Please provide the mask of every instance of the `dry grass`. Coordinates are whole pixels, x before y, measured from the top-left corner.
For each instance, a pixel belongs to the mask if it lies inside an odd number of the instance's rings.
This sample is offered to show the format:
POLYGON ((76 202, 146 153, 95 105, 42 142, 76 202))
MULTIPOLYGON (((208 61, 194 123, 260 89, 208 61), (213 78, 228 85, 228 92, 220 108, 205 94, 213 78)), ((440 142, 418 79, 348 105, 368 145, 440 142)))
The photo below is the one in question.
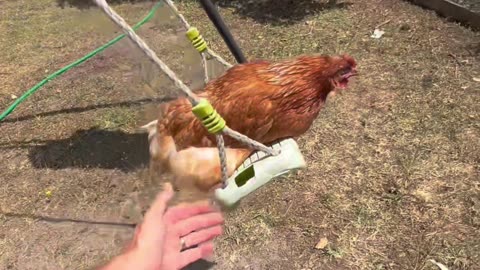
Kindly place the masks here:
MULTIPOLYGON (((332 98, 310 132, 299 140, 309 165, 308 169, 277 181, 245 200, 240 207, 228 215, 225 235, 217 241, 217 269, 438 269, 428 259, 434 259, 453 269, 480 269, 480 91, 480 84, 472 79, 480 77, 480 35, 440 19, 433 14, 402 1, 356 0, 340 8, 311 9, 310 14, 303 14, 309 1, 276 4, 295 5, 295 20, 273 19, 268 9, 251 12, 228 2, 222 3, 222 12, 248 57, 276 59, 307 53, 349 53, 358 59, 362 74, 345 94, 332 98), (382 22, 386 34, 379 40, 370 38, 373 29, 382 22), (322 237, 328 238, 329 244, 321 251, 313 248, 322 237)), ((133 129, 152 115, 145 112, 149 98, 163 98, 154 91, 171 94, 173 87, 158 77, 156 72, 133 47, 124 42, 93 61, 44 88, 16 111, 9 122, 2 123, 1 133, 0 205, 3 213, 20 213, 94 220, 136 221, 157 189, 144 171, 146 153, 138 150, 146 145, 144 136, 133 134, 133 129), (45 190, 52 190, 53 197, 45 198, 45 190), (47 112, 65 109, 71 109, 53 115, 47 112), (40 117, 28 117, 34 113, 45 113, 40 117), (124 57, 127 51, 135 53, 133 57, 124 57)), ((0 91, 2 108, 9 104, 11 94, 19 95, 45 75, 45 70, 55 70, 111 38, 114 27, 105 19, 97 19, 98 11, 61 10, 50 0, 32 2, 0 2, 0 81, 3 86, 0 91)), ((0 265, 7 269, 48 269, 87 268, 116 253, 131 231, 107 226, 63 223, 54 224, 9 216, 0 216, 0 265)), ((185 41, 170 34, 162 44, 156 30, 174 33, 179 25, 156 19, 157 27, 144 32, 155 47, 184 78, 194 78, 192 83, 200 81, 197 60, 185 41), (185 58, 175 60, 185 50, 185 58)), ((233 61, 221 40, 198 5, 191 1, 182 1, 179 6, 189 20, 199 28, 215 49, 233 61)), ((144 3, 115 6, 132 22, 140 19, 152 4, 144 3)))

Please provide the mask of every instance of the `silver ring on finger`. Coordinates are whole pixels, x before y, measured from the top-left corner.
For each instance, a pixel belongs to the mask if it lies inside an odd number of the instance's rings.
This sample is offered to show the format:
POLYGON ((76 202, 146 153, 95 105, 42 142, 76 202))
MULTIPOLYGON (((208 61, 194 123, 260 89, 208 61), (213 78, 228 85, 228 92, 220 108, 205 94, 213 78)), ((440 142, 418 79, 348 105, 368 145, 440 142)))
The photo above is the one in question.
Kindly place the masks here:
POLYGON ((185 238, 180 238, 181 250, 185 250, 187 247, 186 243, 184 239, 185 238))

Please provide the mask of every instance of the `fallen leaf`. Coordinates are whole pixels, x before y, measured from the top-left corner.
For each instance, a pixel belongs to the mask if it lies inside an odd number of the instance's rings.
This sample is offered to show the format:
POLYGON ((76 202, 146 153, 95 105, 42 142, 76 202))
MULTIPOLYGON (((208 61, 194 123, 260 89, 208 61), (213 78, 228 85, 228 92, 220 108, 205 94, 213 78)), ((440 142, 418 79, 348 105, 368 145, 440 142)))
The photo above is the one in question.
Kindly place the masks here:
POLYGON ((327 238, 323 237, 324 238, 321 238, 319 242, 316 244, 315 249, 324 249, 328 244, 329 243, 327 238))
POLYGON ((372 33, 371 38, 379 39, 380 38, 385 34, 385 32, 381 30, 377 29, 375 29, 373 35, 372 33))
POLYGON ((435 261, 435 260, 432 259, 428 260, 438 266, 440 270, 449 270, 446 266, 440 263, 435 261))
POLYGON ((427 203, 432 201, 432 194, 426 191, 420 189, 413 192, 413 195, 419 198, 425 202, 427 202, 427 203))

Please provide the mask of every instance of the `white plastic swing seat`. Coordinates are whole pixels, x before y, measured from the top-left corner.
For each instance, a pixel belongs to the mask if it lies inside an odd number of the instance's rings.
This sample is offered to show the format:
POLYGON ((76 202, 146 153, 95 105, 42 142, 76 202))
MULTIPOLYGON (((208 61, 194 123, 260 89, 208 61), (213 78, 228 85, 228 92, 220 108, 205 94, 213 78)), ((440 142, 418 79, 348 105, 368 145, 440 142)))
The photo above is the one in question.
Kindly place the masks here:
POLYGON ((306 163, 295 140, 290 138, 281 141, 271 146, 271 148, 282 151, 276 156, 267 156, 265 152, 258 151, 252 154, 234 173, 228 180, 225 188, 219 188, 215 190, 215 199, 225 206, 230 207, 234 205, 243 198, 269 182, 276 177, 297 169, 301 169, 306 167, 306 163))

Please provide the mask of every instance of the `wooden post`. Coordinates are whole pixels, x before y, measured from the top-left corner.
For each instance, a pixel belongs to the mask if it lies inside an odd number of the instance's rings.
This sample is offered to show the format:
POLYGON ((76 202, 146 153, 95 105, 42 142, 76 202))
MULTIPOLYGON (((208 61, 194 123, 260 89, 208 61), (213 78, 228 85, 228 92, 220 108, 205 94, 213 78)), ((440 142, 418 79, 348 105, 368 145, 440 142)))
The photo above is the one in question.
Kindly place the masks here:
POLYGON ((431 9, 435 11, 440 15, 449 18, 453 19, 459 22, 469 26, 476 30, 480 30, 480 13, 476 13, 458 4, 452 2, 448 0, 408 0, 414 3, 425 8, 431 9))

